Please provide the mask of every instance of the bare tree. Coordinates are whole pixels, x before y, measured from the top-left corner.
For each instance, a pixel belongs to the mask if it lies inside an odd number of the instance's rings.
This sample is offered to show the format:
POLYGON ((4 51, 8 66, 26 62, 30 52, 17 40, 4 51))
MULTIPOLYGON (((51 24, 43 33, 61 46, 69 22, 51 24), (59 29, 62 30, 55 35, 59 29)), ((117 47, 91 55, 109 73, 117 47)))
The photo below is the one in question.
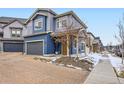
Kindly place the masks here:
MULTIPOLYGON (((58 41, 61 42, 63 45, 67 45, 67 56, 70 56, 70 49, 71 47, 70 46, 72 45, 72 42, 75 38, 80 38, 80 37, 76 37, 76 36, 82 28, 80 27, 79 28, 76 28, 74 27, 74 23, 73 22, 69 24, 66 24, 64 25, 64 28, 62 29, 63 31, 60 30, 56 32, 51 35, 53 38, 55 42, 58 42, 58 41), (63 29, 64 29, 64 30, 63 29)), ((80 42, 80 41, 77 41, 80 42)), ((77 46, 77 43, 76 43, 77 46)), ((77 54, 78 55, 78 54, 77 54)))
POLYGON ((64 26, 62 30, 64 31, 62 31, 60 30, 56 32, 51 34, 51 35, 53 38, 55 42, 55 43, 60 42, 64 45, 67 45, 67 55, 70 56, 70 52, 69 52, 71 41, 70 43, 71 40, 70 39, 74 38, 72 37, 73 33, 72 34, 73 27, 73 23, 69 24, 71 25, 64 24, 64 26))
POLYGON ((123 63, 124 59, 124 13, 122 19, 123 20, 120 20, 117 26, 119 30, 119 35, 117 37, 115 34, 115 37, 118 41, 120 43, 119 47, 122 57, 122 65, 124 62, 123 63))

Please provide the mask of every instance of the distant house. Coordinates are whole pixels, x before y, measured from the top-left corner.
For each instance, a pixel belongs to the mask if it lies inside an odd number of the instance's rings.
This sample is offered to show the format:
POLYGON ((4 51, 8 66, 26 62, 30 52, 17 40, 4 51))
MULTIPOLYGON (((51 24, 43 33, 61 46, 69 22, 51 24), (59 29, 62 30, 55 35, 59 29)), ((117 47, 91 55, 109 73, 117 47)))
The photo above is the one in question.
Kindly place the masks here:
POLYGON ((94 46, 93 51, 93 52, 97 52, 98 53, 104 50, 104 47, 100 39, 100 37, 95 37, 93 44, 93 48, 94 46))
MULTIPOLYGON (((88 40, 87 33, 87 27, 85 23, 72 11, 67 12, 62 14, 56 14, 53 10, 49 9, 42 8, 38 9, 27 19, 21 18, 4 17, 0 17, 0 50, 3 52, 22 52, 26 54, 43 55, 51 54, 55 54, 55 53, 64 55, 75 54, 88 54, 90 50, 90 51, 94 51, 93 46, 92 47, 90 42, 90 49, 89 48, 87 38, 88 40), (62 39, 66 41, 63 42, 62 39)), ((91 42, 93 43, 92 39, 91 42)))
POLYGON ((94 43, 95 37, 91 32, 87 32, 88 36, 88 43, 90 51, 90 52, 94 52, 94 43))

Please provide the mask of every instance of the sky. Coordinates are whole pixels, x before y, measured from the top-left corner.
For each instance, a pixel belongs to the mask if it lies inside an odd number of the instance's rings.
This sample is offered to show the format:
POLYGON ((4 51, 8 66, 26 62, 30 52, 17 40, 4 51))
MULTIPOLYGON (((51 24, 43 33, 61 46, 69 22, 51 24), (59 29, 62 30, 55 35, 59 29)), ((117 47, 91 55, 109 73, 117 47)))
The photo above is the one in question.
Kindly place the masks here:
MULTIPOLYGON (((123 12, 124 14, 124 9, 122 8, 54 8, 51 10, 53 10, 58 14, 60 14, 68 11, 73 10, 78 16, 88 27, 87 31, 89 31, 93 33, 96 37, 99 36, 104 45, 106 45, 112 43, 113 45, 118 44, 118 41, 114 38, 115 34, 118 35, 118 30, 117 25, 120 19, 121 21, 122 17, 123 12)), ((0 16, 16 17, 25 18, 29 18, 36 9, 34 8, 0 8, 0 16)))

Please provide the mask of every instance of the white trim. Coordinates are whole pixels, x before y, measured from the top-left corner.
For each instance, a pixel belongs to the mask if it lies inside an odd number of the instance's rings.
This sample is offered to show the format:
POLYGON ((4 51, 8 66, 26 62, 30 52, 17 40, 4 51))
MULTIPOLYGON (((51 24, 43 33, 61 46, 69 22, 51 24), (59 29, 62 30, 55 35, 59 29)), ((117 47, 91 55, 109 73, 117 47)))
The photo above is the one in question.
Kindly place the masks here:
POLYGON ((34 25, 34 30, 42 30, 44 26, 44 22, 43 18, 39 18, 34 20, 34 24, 33 27, 34 25), (37 28, 36 29, 36 24, 37 26, 40 21, 41 23, 41 27, 37 28))
POLYGON ((48 15, 41 13, 36 13, 36 14, 32 16, 30 20, 32 20, 38 15, 44 16, 48 16, 48 15))
POLYGON ((44 54, 44 40, 42 39, 40 40, 33 40, 25 41, 25 52, 27 55, 27 43, 32 42, 37 42, 42 41, 43 43, 43 56, 44 54))
POLYGON ((0 43, 1 51, 2 52, 4 52, 3 49, 4 51, 3 46, 3 42, 0 43))

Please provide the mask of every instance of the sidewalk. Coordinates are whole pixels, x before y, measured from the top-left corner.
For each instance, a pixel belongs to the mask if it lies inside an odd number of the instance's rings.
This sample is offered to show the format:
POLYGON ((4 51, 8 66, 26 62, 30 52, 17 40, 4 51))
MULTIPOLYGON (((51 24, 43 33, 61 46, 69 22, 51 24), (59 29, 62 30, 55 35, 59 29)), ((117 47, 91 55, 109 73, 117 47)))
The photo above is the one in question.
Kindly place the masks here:
POLYGON ((119 81, 117 77, 111 64, 109 60, 110 59, 101 59, 100 61, 95 67, 88 77, 84 83, 87 84, 119 84, 119 81))

